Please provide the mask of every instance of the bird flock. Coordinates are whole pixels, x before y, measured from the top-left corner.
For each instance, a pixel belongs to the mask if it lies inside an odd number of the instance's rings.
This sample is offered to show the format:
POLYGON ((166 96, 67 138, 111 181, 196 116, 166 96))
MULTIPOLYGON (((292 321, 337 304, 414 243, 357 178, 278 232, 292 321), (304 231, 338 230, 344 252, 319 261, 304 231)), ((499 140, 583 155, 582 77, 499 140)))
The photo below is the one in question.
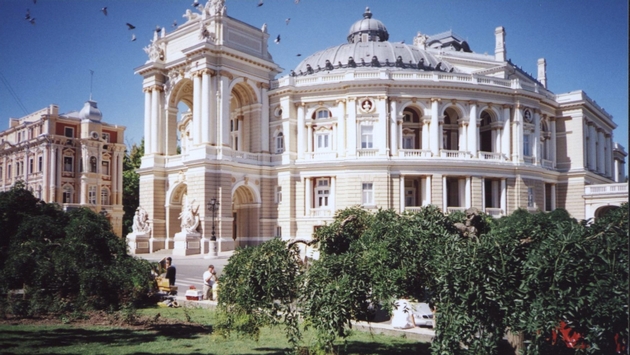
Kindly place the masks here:
MULTIPOLYGON (((24 19, 31 24, 35 26, 35 17, 31 13, 30 8, 26 8, 26 13, 24 19)), ((102 6, 99 11, 105 16, 108 16, 108 6, 102 6)), ((126 22, 127 29, 131 31, 136 29, 136 26, 128 22, 126 22)), ((194 0, 191 6, 195 8, 202 6, 199 0, 194 0)), ((274 43, 279 44, 281 40, 281 36, 279 33, 274 40, 274 43)), ((159 34, 163 30, 159 25, 155 27, 155 32, 159 34)), ((261 8, 264 4, 264 0, 259 0, 256 6, 261 8)), ((174 20, 171 26, 173 29, 178 27, 177 20, 174 20)), ((137 38, 134 32, 131 36, 131 42, 136 41, 137 38)), ((285 24, 289 25, 291 18, 289 17, 285 19, 285 24)), ((301 0, 294 0, 294 4, 299 4, 301 0)), ((33 0, 33 5, 37 4, 37 0, 33 0)), ((299 53, 295 56, 302 56, 299 53)))

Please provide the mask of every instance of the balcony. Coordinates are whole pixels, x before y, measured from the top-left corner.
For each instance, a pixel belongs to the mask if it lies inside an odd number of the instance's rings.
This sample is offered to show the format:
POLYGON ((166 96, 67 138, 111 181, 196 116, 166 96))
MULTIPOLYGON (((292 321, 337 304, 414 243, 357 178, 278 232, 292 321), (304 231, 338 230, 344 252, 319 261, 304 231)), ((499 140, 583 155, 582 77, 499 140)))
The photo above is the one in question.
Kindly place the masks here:
POLYGON ((399 152, 399 157, 404 158, 429 158, 433 155, 432 154, 430 150, 410 149, 400 149, 399 152))
POLYGON ((502 161, 506 160, 504 155, 502 153, 486 152, 480 151, 479 153, 479 157, 484 160, 501 161, 502 161))
POLYGON ((323 207, 325 208, 316 208, 310 209, 308 216, 309 217, 330 217, 333 215, 333 211, 329 208, 327 207, 323 207))
POLYGON ((464 212, 466 211, 466 207, 458 207, 448 206, 446 209, 446 213, 449 214, 455 212, 464 212))
POLYGON ((359 158, 374 157, 378 154, 378 149, 358 149, 357 152, 359 158))
POLYGON ((306 154, 304 158, 311 160, 331 160, 336 159, 337 155, 337 151, 323 151, 321 152, 311 152, 306 154))
POLYGON ((543 159, 542 162, 542 166, 547 169, 554 169, 553 162, 553 161, 543 159))
POLYGON ((589 185, 585 186, 585 195, 592 195, 613 194, 628 194, 628 184, 624 183, 618 183, 616 184, 611 184, 589 185))
POLYGON ((504 214, 502 209, 500 208, 485 208, 485 213, 495 218, 498 218, 503 216, 504 214))
POLYGON ((445 158, 465 159, 470 157, 469 153, 464 151, 448 150, 440 150, 440 157, 445 158))

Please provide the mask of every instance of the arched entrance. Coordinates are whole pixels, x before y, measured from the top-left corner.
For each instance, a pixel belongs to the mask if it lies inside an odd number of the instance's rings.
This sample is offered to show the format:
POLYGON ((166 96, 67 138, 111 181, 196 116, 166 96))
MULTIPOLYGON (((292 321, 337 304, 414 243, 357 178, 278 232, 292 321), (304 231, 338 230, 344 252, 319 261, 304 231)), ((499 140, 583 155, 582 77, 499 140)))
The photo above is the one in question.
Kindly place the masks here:
POLYGON ((604 216, 609 212, 618 208, 620 208, 619 206, 609 205, 607 206, 603 206, 597 209, 594 214, 594 218, 597 219, 604 216))
POLYGON ((255 191, 250 187, 244 184, 236 187, 233 191, 232 204, 233 227, 232 230, 232 237, 235 247, 239 246, 254 245, 258 244, 259 230, 259 222, 260 204, 259 199, 255 191))
POLYGON ((187 184, 182 182, 174 186, 167 198, 166 209, 166 242, 165 249, 174 249, 174 243, 173 239, 176 233, 181 232, 181 224, 179 218, 182 208, 184 198, 187 194, 187 184))

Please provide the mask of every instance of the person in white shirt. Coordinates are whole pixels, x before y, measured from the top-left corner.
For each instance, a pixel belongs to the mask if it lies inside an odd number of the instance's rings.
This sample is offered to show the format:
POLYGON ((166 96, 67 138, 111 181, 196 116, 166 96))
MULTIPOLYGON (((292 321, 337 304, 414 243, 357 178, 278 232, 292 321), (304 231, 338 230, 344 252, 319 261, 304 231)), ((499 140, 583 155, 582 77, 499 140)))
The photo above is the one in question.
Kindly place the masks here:
POLYGON ((212 300, 212 287, 217 280, 216 273, 213 265, 209 265, 208 270, 204 272, 203 277, 204 284, 203 287, 203 296, 205 300, 212 300))

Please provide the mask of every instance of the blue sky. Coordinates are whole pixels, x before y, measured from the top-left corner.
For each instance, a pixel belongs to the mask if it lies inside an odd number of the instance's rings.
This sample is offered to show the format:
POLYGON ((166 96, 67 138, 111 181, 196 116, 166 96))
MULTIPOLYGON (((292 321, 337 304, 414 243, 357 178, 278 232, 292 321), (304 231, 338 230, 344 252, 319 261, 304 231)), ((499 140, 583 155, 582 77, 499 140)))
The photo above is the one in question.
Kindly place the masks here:
MULTIPOLYGON (((457 0, 435 1, 413 0, 299 0, 264 0, 263 6, 257 6, 259 0, 226 0, 228 15, 257 27, 267 22, 270 35, 269 48, 275 62, 285 69, 283 76, 306 56, 328 47, 344 43, 350 26, 361 18, 366 6, 370 7, 374 17, 386 25, 392 41, 411 42, 418 31, 430 35, 450 30, 467 40, 472 50, 479 53, 494 53, 494 28, 505 26, 507 55, 516 64, 536 77, 538 58, 546 58, 548 87, 555 94, 583 90, 612 116, 617 126, 614 139, 628 149, 628 0, 521 0, 457 0), (279 33, 282 39, 279 45, 272 42, 279 33)), ((9 117, 20 117, 54 103, 64 112, 80 110, 90 95, 90 70, 94 71, 92 94, 103 114, 103 121, 126 126, 126 144, 139 143, 143 133, 144 101, 141 76, 134 75, 134 69, 144 64, 148 58, 142 48, 147 46, 157 24, 171 32, 173 20, 183 24, 185 9, 191 9, 192 0, 36 0, 0 0, 0 107, 0 129, 7 129, 9 117), (34 25, 24 19, 28 8, 35 21, 34 25), (136 30, 127 30, 126 22, 136 25, 136 30), (107 17, 100 10, 107 6, 107 17), (137 41, 131 42, 132 34, 136 35, 137 41)))

